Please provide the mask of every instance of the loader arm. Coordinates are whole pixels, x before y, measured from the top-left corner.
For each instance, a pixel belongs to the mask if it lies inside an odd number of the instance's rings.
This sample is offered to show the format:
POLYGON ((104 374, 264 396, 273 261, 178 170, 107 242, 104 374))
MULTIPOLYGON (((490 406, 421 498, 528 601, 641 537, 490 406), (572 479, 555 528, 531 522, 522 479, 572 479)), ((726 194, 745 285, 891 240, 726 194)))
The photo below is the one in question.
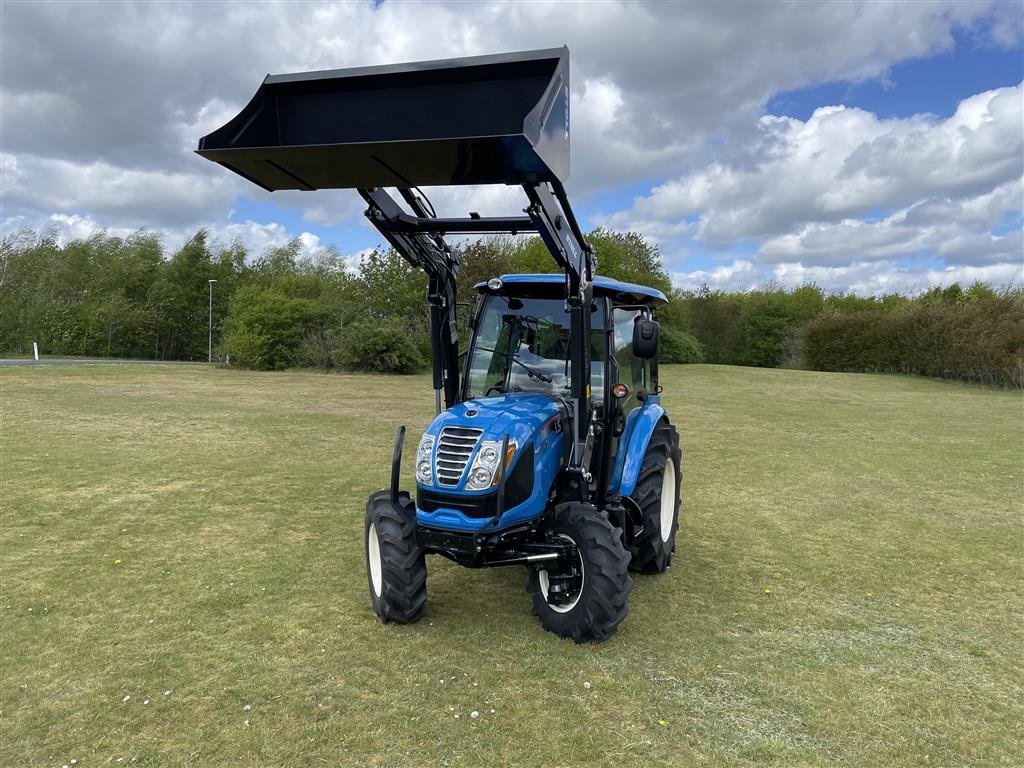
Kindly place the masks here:
POLYGON ((414 213, 410 215, 382 188, 359 189, 368 204, 366 216, 404 259, 427 272, 433 358, 433 383, 439 412, 442 392, 446 408, 458 403, 459 379, 455 298, 458 263, 443 235, 537 232, 565 275, 565 299, 570 315, 570 358, 574 427, 574 445, 569 470, 580 478, 582 488, 591 479, 587 473, 593 441, 590 382, 590 350, 592 283, 595 266, 593 252, 586 243, 561 184, 555 181, 523 186, 529 204, 525 217, 496 217, 436 218, 410 188, 400 188, 400 193, 414 213))
POLYGON ((357 189, 367 204, 366 216, 399 255, 427 273, 436 408, 455 406, 460 397, 456 308, 457 259, 444 238, 448 235, 537 232, 565 274, 565 299, 571 322, 570 358, 575 439, 569 469, 581 500, 588 498, 588 467, 593 439, 590 387, 590 331, 594 259, 572 211, 562 183, 569 173, 569 51, 564 48, 386 66, 269 76, 239 115, 199 141, 198 153, 267 190, 357 189), (528 203, 523 216, 438 218, 416 191, 422 185, 500 184, 523 186, 528 203), (396 187, 408 211, 385 190, 396 187))

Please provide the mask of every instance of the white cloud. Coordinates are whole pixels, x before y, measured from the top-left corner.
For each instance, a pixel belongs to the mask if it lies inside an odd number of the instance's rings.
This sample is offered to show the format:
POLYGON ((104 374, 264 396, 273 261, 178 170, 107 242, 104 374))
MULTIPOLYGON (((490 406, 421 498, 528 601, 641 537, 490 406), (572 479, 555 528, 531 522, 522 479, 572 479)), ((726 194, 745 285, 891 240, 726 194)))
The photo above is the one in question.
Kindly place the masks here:
POLYGON ((1024 186, 1019 178, 984 194, 961 200, 947 198, 928 198, 877 221, 866 221, 850 218, 835 222, 815 222, 801 226, 796 231, 767 239, 757 251, 756 260, 768 262, 802 262, 823 265, 847 264, 857 261, 887 260, 922 253, 937 254, 949 264, 986 264, 1008 262, 1022 257, 1022 232, 1017 228, 999 236, 992 233, 1007 212, 1020 211, 1024 205, 1024 186))
POLYGON ((694 290, 703 285, 707 285, 714 289, 728 291, 744 291, 751 290, 767 282, 768 278, 764 271, 749 260, 735 259, 728 265, 723 265, 710 270, 698 270, 690 272, 676 272, 671 275, 673 283, 677 287, 688 290, 694 290))
MULTIPOLYGON (((43 221, 53 214, 113 227, 145 226, 164 232, 194 231, 198 226, 243 231, 255 243, 287 236, 271 223, 229 224, 228 213, 240 195, 301 211, 311 229, 358 219, 363 204, 354 192, 266 193, 191 153, 199 138, 245 105, 265 74, 569 45, 572 51, 572 194, 577 201, 617 185, 665 182, 607 223, 634 227, 663 242, 690 236, 713 248, 747 237, 766 241, 758 260, 789 247, 787 258, 809 264, 815 260, 814 225, 834 226, 827 236, 893 238, 934 206, 978 199, 1020 173, 1020 88, 972 98, 948 121, 926 117, 891 122, 852 108, 821 109, 807 122, 760 116, 775 93, 838 80, 882 79, 899 62, 953 49, 955 31, 968 31, 979 44, 1019 44, 1020 15, 1010 3, 932 3, 754 4, 634 2, 572 3, 480 2, 199 4, 7 3, 0 38, 0 108, 4 117, 2 169, 5 222, 43 221), (905 221, 866 229, 846 225, 875 208, 907 210, 905 221)), ((509 213, 522 208, 518 189, 431 191, 439 210, 509 213)), ((966 225, 948 236, 947 255, 986 264, 1000 258, 1013 239, 985 244, 981 227, 966 225)), ((872 259, 890 258, 881 244, 872 259)))
POLYGON ((677 226, 688 218, 697 218, 696 236, 701 242, 720 247, 745 239, 764 238, 790 232, 808 222, 834 222, 879 208, 910 205, 938 195, 956 201, 966 196, 990 193, 997 187, 1020 178, 1024 150, 1022 85, 979 94, 963 101, 953 116, 942 121, 926 116, 885 120, 860 109, 827 106, 816 110, 807 121, 765 115, 759 122, 760 134, 741 164, 714 163, 696 172, 655 187, 650 194, 636 199, 630 209, 606 217, 609 226, 630 229, 677 226))
POLYGON ((39 230, 53 233, 58 243, 63 245, 72 240, 84 240, 97 233, 103 231, 112 236, 124 238, 132 234, 134 230, 127 228, 104 229, 98 226, 91 217, 86 216, 59 214, 52 214, 46 225, 39 230))
MULTIPOLYGON (((361 197, 353 190, 323 190, 312 193, 308 192, 275 192, 272 197, 274 203, 290 208, 301 210, 303 220, 308 223, 324 226, 334 226, 352 219, 365 210, 366 206, 361 197)), ((254 195, 262 200, 264 195, 269 199, 271 194, 254 195)))
MULTIPOLYGON (((226 224, 211 223, 206 226, 212 240, 226 245, 238 240, 242 243, 250 257, 257 257, 269 249, 282 246, 297 238, 300 246, 299 255, 305 258, 313 255, 321 248, 320 237, 310 232, 290 233, 282 224, 274 222, 262 223, 247 220, 243 222, 233 222, 226 224)), ((192 233, 178 232, 168 234, 174 238, 174 243, 179 244, 192 233)), ((169 241, 168 248, 173 244, 169 241)))
POLYGON ((783 264, 775 267, 771 276, 785 287, 793 287, 812 282, 827 291, 839 292, 848 291, 862 295, 881 295, 887 293, 915 294, 934 286, 946 286, 955 282, 965 286, 978 280, 1000 287, 1021 284, 1024 273, 1020 264, 998 264, 981 267, 969 266, 949 267, 942 269, 923 267, 901 267, 893 263, 879 263, 866 262, 840 267, 804 266, 800 264, 783 264))
POLYGON ((760 121, 760 135, 741 162, 713 162, 703 169, 658 186, 626 210, 604 218, 603 225, 642 232, 660 241, 671 261, 685 245, 672 240, 683 236, 712 253, 744 241, 758 244, 751 261, 779 265, 773 272, 732 275, 733 266, 678 275, 683 286, 703 282, 734 288, 774 278, 789 284, 797 277, 874 294, 892 285, 913 286, 927 280, 939 285, 954 275, 992 275, 1005 283, 1024 258, 1024 240, 1019 221, 1024 208, 1024 186, 1021 174, 1024 161, 1024 87, 1019 85, 978 94, 962 101, 953 115, 943 120, 926 115, 886 120, 859 109, 821 107, 806 121, 765 115, 760 121), (952 270, 899 270, 894 262, 923 254, 941 257, 952 270), (878 209, 891 211, 879 218, 867 216, 878 209), (877 269, 877 276, 862 274, 867 269, 877 269), (1005 231, 1006 219, 1018 222, 1005 231))
POLYGON ((423 191, 435 208, 439 216, 465 216, 472 212, 476 212, 485 217, 492 216, 522 215, 528 201, 521 187, 498 185, 466 185, 453 187, 424 187, 423 191))
POLYGON ((596 183, 626 183, 681 161, 702 147, 707 135, 746 132, 768 98, 776 92, 837 79, 854 80, 884 75, 895 62, 952 48, 952 29, 999 19, 991 3, 803 4, 799 10, 768 4, 746 5, 741 14, 728 4, 696 4, 607 2, 598 4, 421 2, 372 4, 208 3, 194 6, 146 4, 11 4, 6 9, 0 54, 5 75, 2 88, 6 151, 94 162, 179 169, 187 162, 181 143, 193 131, 188 147, 221 115, 231 114, 247 102, 264 74, 437 58, 568 44, 573 52, 575 181, 584 195, 596 183))
POLYGON ((61 213, 67 215, 86 215, 129 227, 181 225, 215 216, 226 216, 242 185, 226 174, 212 177, 204 174, 127 168, 100 161, 85 163, 59 159, 4 153, 0 158, 3 175, 4 208, 8 214, 28 211, 61 213))

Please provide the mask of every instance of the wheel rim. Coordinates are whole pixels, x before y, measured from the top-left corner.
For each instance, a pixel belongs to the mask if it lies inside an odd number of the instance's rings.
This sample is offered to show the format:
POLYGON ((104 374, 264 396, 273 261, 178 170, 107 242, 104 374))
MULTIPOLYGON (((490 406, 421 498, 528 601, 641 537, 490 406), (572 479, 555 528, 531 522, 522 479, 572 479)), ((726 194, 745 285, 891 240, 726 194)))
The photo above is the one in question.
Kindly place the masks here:
POLYGON ((367 546, 370 576, 372 588, 376 596, 380 597, 382 593, 382 574, 381 557, 379 541, 375 526, 372 522, 369 527, 367 542, 367 546))
POLYGON ((664 469, 660 502, 660 532, 662 541, 667 543, 670 537, 675 509, 675 469, 674 462, 670 457, 666 462, 664 469))
POLYGON ((585 581, 585 571, 583 558, 576 543, 570 536, 561 533, 558 537, 570 543, 576 549, 580 574, 579 587, 571 601, 560 605, 551 604, 549 597, 550 580, 546 569, 539 570, 538 577, 541 594, 548 606, 557 613, 568 613, 575 608, 581 598, 585 581))

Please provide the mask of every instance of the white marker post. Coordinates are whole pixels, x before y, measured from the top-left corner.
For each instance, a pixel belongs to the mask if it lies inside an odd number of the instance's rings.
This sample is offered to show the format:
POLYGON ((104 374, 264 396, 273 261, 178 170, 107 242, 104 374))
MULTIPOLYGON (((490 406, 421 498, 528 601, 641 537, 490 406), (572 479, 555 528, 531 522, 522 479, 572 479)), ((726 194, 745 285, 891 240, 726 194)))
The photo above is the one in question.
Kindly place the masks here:
POLYGON ((37 362, 39 359, 38 343, 34 341, 33 344, 34 358, 37 362))

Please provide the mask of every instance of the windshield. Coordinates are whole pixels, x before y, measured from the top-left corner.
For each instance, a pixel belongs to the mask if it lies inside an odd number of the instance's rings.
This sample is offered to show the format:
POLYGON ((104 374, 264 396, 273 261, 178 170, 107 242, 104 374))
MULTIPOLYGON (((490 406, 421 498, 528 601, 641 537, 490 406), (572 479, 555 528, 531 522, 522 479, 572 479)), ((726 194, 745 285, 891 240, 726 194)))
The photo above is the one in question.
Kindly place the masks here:
MULTIPOLYGON (((531 392, 557 397, 570 397, 569 356, 570 318, 562 299, 548 298, 521 298, 492 295, 487 297, 476 330, 476 337, 468 372, 467 393, 468 398, 495 396, 513 392, 531 392)), ((595 302, 592 317, 592 396, 595 401, 601 401, 603 390, 603 302, 595 302)))

